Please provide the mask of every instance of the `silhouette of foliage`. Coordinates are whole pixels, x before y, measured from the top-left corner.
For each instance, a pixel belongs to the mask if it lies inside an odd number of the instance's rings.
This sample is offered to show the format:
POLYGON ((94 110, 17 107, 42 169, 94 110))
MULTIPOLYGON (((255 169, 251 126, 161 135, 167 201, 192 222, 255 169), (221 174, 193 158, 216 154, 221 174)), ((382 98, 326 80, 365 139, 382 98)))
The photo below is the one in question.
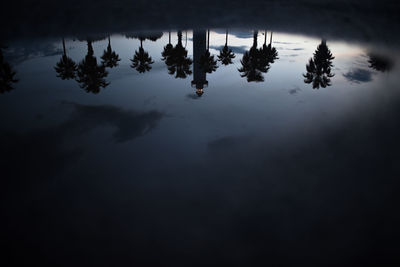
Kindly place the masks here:
POLYGON ((75 62, 70 58, 67 56, 66 52, 65 41, 63 37, 62 41, 63 47, 63 54, 60 60, 56 65, 55 67, 54 67, 57 73, 57 77, 59 77, 63 80, 67 79, 74 79, 76 76, 77 66, 75 62))
POLYGON ((381 55, 374 54, 370 53, 372 54, 369 54, 369 58, 368 63, 370 64, 369 67, 375 70, 382 72, 390 71, 391 70, 393 66, 393 62, 389 59, 381 55))
POLYGON ((207 50, 200 60, 200 64, 205 72, 207 73, 211 73, 217 70, 218 66, 217 65, 217 60, 215 60, 213 54, 212 56, 208 50, 207 50))
POLYGON ((201 56, 200 60, 200 64, 205 72, 207 73, 211 73, 217 70, 218 66, 217 64, 217 60, 214 59, 214 55, 211 55, 209 51, 209 44, 210 30, 208 30, 207 45, 207 49, 205 53, 201 56))
POLYGON ((324 88, 331 85, 331 78, 335 75, 330 71, 333 66, 332 61, 334 58, 331 52, 326 44, 326 40, 322 40, 320 45, 318 46, 313 58, 310 58, 309 62, 306 66, 307 73, 302 75, 305 77, 304 82, 309 84, 312 83, 313 89, 319 89, 320 87, 324 88))
POLYGON ((77 71, 77 82, 80 83, 81 88, 85 89, 88 92, 95 93, 95 94, 100 92, 100 88, 105 88, 110 84, 104 78, 109 74, 105 69, 105 64, 98 65, 96 57, 95 58, 92 45, 92 41, 87 41, 88 48, 88 52, 85 58, 79 63, 77 71))
POLYGON ((218 55, 218 60, 224 65, 228 65, 233 63, 232 61, 235 57, 235 55, 231 49, 229 49, 228 44, 228 31, 226 31, 226 41, 224 47, 220 51, 220 55, 218 55))
POLYGON ((118 53, 117 55, 115 51, 113 51, 111 47, 110 36, 108 36, 108 45, 106 50, 104 50, 103 55, 101 58, 102 60, 102 64, 106 66, 107 67, 112 68, 118 66, 118 62, 122 59, 120 59, 118 53))
POLYGON ((8 62, 5 61, 3 54, 2 48, 0 48, 0 93, 4 93, 10 91, 14 89, 13 84, 14 83, 18 82, 18 81, 15 77, 16 73, 8 62))
POLYGON ((248 52, 247 50, 241 60, 242 67, 237 70, 241 73, 241 77, 246 77, 248 82, 260 82, 264 81, 264 77, 262 73, 266 73, 269 69, 269 63, 265 60, 263 60, 263 55, 261 50, 257 49, 257 42, 258 32, 254 30, 253 39, 253 45, 248 52))
POLYGON ((153 32, 148 34, 146 33, 129 33, 125 34, 125 37, 129 38, 133 38, 138 39, 142 41, 148 40, 153 41, 155 41, 161 38, 163 34, 162 32, 153 32))
POLYGON ((164 48, 162 54, 162 60, 164 60, 164 62, 167 58, 168 57, 172 54, 173 46, 171 43, 171 32, 169 32, 169 42, 164 48))
POLYGON ((130 61, 132 62, 131 67, 136 69, 139 73, 145 73, 146 71, 150 71, 152 68, 151 64, 155 63, 149 55, 148 52, 144 51, 143 46, 143 40, 140 40, 140 44, 139 51, 135 51, 135 54, 132 60, 130 61))
POLYGON ((168 55, 164 59, 167 66, 168 66, 168 70, 170 75, 174 75, 175 73, 175 78, 186 78, 187 76, 192 74, 190 67, 192 63, 191 59, 187 57, 187 50, 183 47, 182 42, 182 32, 178 30, 178 42, 176 46, 172 48, 168 55))
POLYGON ((260 51, 261 53, 261 60, 262 60, 264 64, 269 65, 274 63, 277 58, 278 60, 278 53, 275 47, 272 47, 272 33, 271 31, 270 42, 267 46, 266 41, 267 34, 265 31, 264 43, 260 51))

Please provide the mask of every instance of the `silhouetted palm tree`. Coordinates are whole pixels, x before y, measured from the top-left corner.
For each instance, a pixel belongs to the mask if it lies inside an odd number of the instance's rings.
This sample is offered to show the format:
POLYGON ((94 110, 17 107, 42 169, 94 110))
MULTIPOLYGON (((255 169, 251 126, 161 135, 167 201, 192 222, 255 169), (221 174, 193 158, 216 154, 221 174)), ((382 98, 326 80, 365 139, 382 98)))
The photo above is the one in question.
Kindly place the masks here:
POLYGON ((270 43, 267 45, 266 46, 267 33, 265 30, 264 42, 261 52, 262 60, 266 62, 264 63, 269 65, 274 63, 277 58, 278 60, 278 53, 275 47, 272 47, 272 37, 273 33, 271 31, 270 39, 270 43))
POLYGON ((59 77, 63 80, 68 79, 74 79, 76 76, 77 66, 75 62, 70 58, 67 56, 66 51, 65 42, 64 38, 62 38, 63 50, 63 54, 59 62, 56 64, 55 69, 57 73, 57 77, 59 77))
POLYGON ((150 56, 149 56, 148 52, 144 51, 143 46, 143 39, 140 39, 140 44, 139 51, 135 51, 135 55, 134 55, 133 59, 131 59, 132 62, 131 67, 136 69, 139 73, 143 73, 147 71, 150 71, 152 67, 151 66, 154 62, 150 56))
POLYGON ((106 50, 104 50, 103 55, 101 58, 102 60, 102 64, 106 66, 107 67, 112 68, 118 66, 118 62, 122 59, 120 59, 118 53, 117 55, 115 51, 113 51, 111 47, 110 36, 108 36, 108 45, 106 50))
POLYGON ((368 55, 369 57, 368 63, 370 64, 369 67, 375 70, 383 72, 391 70, 393 66, 393 62, 389 59, 381 55, 379 55, 371 53, 371 54, 368 55))
POLYGON ((0 46, 0 93, 4 93, 10 91, 14 89, 13 84, 14 83, 18 82, 18 81, 15 77, 16 73, 8 62, 5 61, 3 54, 2 48, 0 46))
POLYGON ((234 63, 231 61, 235 58, 235 54, 232 51, 232 50, 228 48, 228 30, 226 30, 226 41, 224 46, 222 50, 220 50, 220 55, 218 56, 218 60, 224 65, 228 65, 234 63))
POLYGON ((262 55, 261 50, 257 49, 257 45, 258 31, 254 31, 253 36, 253 45, 250 50, 245 52, 241 61, 242 67, 237 71, 241 72, 241 77, 246 77, 248 82, 260 82, 264 81, 264 77, 263 77, 262 73, 266 73, 269 69, 269 64, 265 61, 262 60, 262 55))
POLYGON ((326 44, 326 40, 322 40, 320 45, 318 46, 313 58, 310 58, 309 62, 306 66, 307 73, 303 74, 305 83, 312 83, 313 89, 317 89, 321 87, 324 88, 331 85, 331 78, 335 75, 330 71, 333 66, 332 61, 334 58, 331 52, 326 44))
POLYGON ((169 30, 169 40, 168 44, 164 47, 164 49, 162 53, 162 60, 166 61, 165 60, 171 55, 173 49, 173 45, 171 43, 171 33, 169 30))
POLYGON ((201 58, 200 60, 200 64, 205 72, 207 73, 211 73, 217 70, 218 66, 217 65, 217 60, 215 60, 213 55, 210 54, 209 49, 210 30, 208 30, 207 43, 207 49, 205 53, 201 58))
POLYGON ((88 48, 88 52, 84 59, 79 63, 77 71, 77 80, 80 84, 81 88, 85 89, 87 92, 98 93, 100 92, 100 88, 104 88, 110 84, 104 79, 108 74, 103 64, 99 65, 98 66, 96 57, 94 57, 94 53, 92 45, 92 41, 88 40, 87 43, 88 48))
POLYGON ((165 62, 168 67, 169 72, 170 76, 175 74, 175 78, 186 78, 187 76, 192 74, 190 67, 192 63, 191 59, 187 57, 187 50, 183 47, 182 42, 182 32, 178 30, 178 42, 176 46, 171 49, 170 55, 166 57, 165 62))

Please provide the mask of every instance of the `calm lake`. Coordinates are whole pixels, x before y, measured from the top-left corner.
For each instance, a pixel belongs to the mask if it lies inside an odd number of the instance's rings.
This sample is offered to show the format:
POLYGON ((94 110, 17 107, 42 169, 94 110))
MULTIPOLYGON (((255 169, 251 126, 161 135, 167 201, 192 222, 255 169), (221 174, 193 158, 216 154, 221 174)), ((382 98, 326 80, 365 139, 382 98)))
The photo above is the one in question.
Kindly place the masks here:
POLYGON ((396 47, 294 34, 249 29, 196 29, 159 32, 129 32, 104 35, 13 39, 3 44, 0 56, 0 149, 2 230, 0 238, 8 253, 7 259, 17 263, 41 262, 56 265, 153 265, 233 264, 244 265, 275 263, 391 263, 400 261, 400 216, 399 212, 400 188, 400 70, 398 63, 400 52, 396 47))

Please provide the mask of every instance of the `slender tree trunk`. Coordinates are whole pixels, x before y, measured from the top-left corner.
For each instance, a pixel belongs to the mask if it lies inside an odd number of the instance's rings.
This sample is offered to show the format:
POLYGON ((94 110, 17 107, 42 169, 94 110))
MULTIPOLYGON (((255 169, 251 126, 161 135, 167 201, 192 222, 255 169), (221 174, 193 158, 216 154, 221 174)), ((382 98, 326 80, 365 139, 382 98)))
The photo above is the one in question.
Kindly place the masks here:
POLYGON ((226 41, 225 45, 227 46, 228 42, 228 28, 226 31, 226 41))
POLYGON ((62 39, 63 48, 64 56, 66 56, 66 50, 64 36, 62 39))
POLYGON ((272 47, 272 38, 273 32, 271 30, 270 40, 270 44, 272 47))
POLYGON ((88 40, 87 42, 88 48, 88 55, 92 56, 94 53, 92 45, 92 41, 88 40))
POLYGON ((178 31, 178 45, 182 46, 182 32, 180 31, 178 31))
POLYGON ((209 51, 209 40, 210 34, 210 30, 208 29, 207 43, 207 51, 209 51))
POLYGON ((108 37, 108 44, 111 48, 110 38, 110 34, 108 37))
POLYGON ((267 31, 264 31, 265 36, 264 37, 264 45, 266 45, 267 35, 267 31))
POLYGON ((141 38, 140 42, 140 46, 143 50, 143 40, 141 38))
POLYGON ((187 29, 185 32, 185 49, 187 45, 187 29))
POLYGON ((171 31, 169 31, 169 44, 171 44, 171 31))
POLYGON ((258 35, 258 31, 254 31, 253 38, 253 48, 257 48, 257 41, 258 35))

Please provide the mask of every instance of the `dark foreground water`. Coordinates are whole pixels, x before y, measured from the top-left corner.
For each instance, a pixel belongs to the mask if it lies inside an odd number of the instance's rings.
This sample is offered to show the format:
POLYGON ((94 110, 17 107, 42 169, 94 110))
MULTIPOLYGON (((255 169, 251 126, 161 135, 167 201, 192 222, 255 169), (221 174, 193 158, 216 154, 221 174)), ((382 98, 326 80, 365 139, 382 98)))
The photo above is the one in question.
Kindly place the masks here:
POLYGON ((9 41, 1 50, 0 101, 1 244, 5 262, 31 264, 114 266, 235 264, 243 266, 274 263, 293 264, 313 264, 400 263, 400 180, 400 89, 399 50, 393 47, 323 39, 268 31, 240 30, 205 30, 117 34, 113 35, 20 40, 9 41))

